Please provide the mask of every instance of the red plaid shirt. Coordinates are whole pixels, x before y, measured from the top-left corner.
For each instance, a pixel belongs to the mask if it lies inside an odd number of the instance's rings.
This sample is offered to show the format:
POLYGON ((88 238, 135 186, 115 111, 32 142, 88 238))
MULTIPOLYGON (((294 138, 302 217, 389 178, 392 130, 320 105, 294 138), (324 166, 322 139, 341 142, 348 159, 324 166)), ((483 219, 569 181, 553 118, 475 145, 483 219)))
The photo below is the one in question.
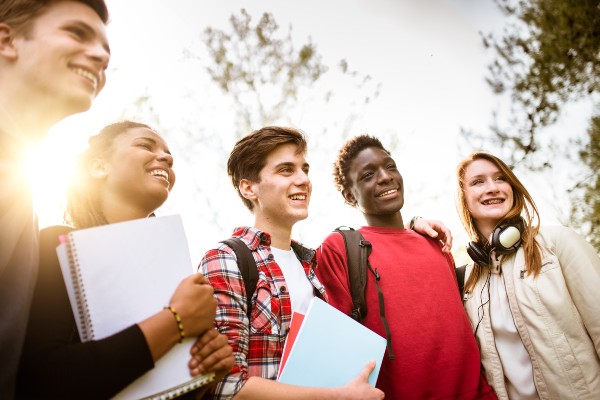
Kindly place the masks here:
MULTIPOLYGON (((228 246, 221 243, 215 248, 210 250, 204 255, 198 268, 209 280, 213 287, 218 303, 216 318, 216 326, 221 333, 227 335, 235 357, 235 363, 229 374, 211 390, 212 398, 219 399, 232 399, 251 376, 255 376, 275 380, 277 375, 280 361, 292 314, 291 303, 283 273, 274 259, 270 248, 271 240, 269 234, 250 227, 236 228, 232 236, 242 239, 252 252, 257 265, 259 278, 252 301, 251 325, 248 319, 245 286, 233 250, 228 246)), ((307 277, 314 287, 316 295, 326 300, 325 289, 315 276, 315 251, 304 247, 296 242, 292 242, 292 247, 301 262, 307 277)))

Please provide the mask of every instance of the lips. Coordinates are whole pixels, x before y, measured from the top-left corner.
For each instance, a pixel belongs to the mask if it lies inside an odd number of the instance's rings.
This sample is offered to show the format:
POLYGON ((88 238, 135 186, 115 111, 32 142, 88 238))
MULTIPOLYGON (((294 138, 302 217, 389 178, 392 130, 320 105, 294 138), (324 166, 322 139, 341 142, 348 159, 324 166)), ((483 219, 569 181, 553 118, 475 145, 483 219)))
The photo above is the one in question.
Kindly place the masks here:
POLYGON ((396 188, 392 189, 389 189, 376 195, 376 197, 383 197, 387 195, 389 195, 398 192, 398 189, 396 188))
POLYGON ((500 204, 504 202, 504 199, 489 199, 482 201, 483 206, 484 205, 489 205, 500 204))
POLYGON ((87 80, 93 85, 95 91, 96 89, 97 91, 99 79, 98 75, 94 73, 88 69, 79 66, 75 66, 70 69, 78 75, 81 76, 87 80))
POLYGON ((169 183, 169 176, 168 172, 162 169, 154 169, 149 172, 149 174, 153 176, 162 178, 162 179, 166 180, 167 183, 169 183))

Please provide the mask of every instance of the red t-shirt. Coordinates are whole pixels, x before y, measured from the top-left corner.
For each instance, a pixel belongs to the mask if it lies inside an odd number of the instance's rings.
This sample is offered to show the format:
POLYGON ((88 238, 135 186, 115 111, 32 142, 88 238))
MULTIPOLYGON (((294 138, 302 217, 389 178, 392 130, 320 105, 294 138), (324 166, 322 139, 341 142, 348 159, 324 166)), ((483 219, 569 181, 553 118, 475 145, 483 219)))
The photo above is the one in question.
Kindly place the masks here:
MULTIPOLYGON (((392 346, 396 360, 390 360, 385 354, 377 385, 385 394, 387 399, 495 399, 496 397, 481 375, 479 351, 458 292, 452 257, 441 252, 440 245, 437 241, 420 235, 410 230, 378 227, 364 227, 359 230, 372 245, 372 252, 369 258, 372 267, 377 270, 381 278, 379 284, 384 294, 385 312, 392 336, 392 346)), ((347 314, 352 310, 352 302, 349 290, 345 247, 342 235, 333 232, 317 251, 317 276, 326 289, 330 304, 347 314)), ((373 275, 368 272, 366 293, 367 313, 363 324, 382 336, 386 336, 379 312, 378 294, 373 275)))

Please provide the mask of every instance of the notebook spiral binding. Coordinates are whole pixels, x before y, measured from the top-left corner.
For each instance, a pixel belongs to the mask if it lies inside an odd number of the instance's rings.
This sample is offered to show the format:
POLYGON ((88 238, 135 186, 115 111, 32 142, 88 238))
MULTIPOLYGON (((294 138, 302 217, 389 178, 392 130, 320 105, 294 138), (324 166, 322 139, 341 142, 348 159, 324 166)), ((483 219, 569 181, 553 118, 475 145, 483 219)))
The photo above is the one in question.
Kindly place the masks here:
POLYGON ((71 234, 69 233, 67 243, 67 252, 69 260, 69 265, 73 283, 77 304, 77 311, 82 331, 81 334, 81 338, 82 342, 92 340, 94 335, 93 328, 89 315, 89 310, 85 290, 82 284, 82 281, 76 249, 73 243, 73 239, 71 234))
POLYGON ((192 381, 174 388, 169 389, 169 390, 154 394, 154 395, 140 399, 141 400, 169 400, 174 399, 184 394, 199 388, 213 381, 216 374, 211 372, 203 375, 196 378, 192 381))

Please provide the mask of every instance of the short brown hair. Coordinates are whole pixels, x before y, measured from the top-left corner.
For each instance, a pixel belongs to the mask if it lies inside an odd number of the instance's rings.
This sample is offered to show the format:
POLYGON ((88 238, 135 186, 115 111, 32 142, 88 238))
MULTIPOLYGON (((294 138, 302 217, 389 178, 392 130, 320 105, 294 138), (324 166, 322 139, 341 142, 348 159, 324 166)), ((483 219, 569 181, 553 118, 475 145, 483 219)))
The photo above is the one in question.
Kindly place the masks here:
POLYGON ((107 24, 109 19, 109 15, 107 7, 104 0, 2 0, 0 3, 0 22, 9 25, 18 32, 25 34, 31 26, 34 20, 53 4, 62 1, 73 1, 87 5, 93 9, 104 23, 107 24))
POLYGON ((361 151, 367 148, 377 148, 383 150, 390 156, 390 153, 382 144, 378 138, 365 134, 354 137, 347 141, 338 152, 337 158, 334 164, 333 171, 334 181, 337 189, 343 194, 344 190, 350 190, 350 183, 348 179, 348 173, 352 162, 361 151))
POLYGON ((247 208, 251 211, 253 210, 253 205, 251 201, 243 197, 239 190, 239 184, 242 179, 246 179, 255 182, 260 182, 260 172, 265 165, 267 156, 271 153, 278 147, 284 144, 292 144, 297 145, 297 154, 305 154, 307 147, 306 135, 302 131, 288 127, 268 126, 252 132, 239 140, 235 145, 230 154, 227 164, 227 168, 228 174, 235 189, 247 208))

